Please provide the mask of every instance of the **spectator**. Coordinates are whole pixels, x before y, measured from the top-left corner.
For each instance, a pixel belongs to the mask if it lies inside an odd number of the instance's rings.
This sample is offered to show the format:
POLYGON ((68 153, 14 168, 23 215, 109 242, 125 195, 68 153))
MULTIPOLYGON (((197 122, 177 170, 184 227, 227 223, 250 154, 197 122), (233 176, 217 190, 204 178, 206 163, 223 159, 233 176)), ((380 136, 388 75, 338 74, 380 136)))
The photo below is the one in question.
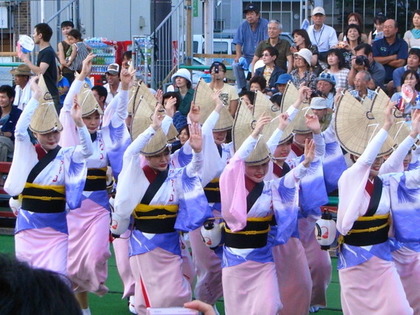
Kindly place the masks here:
POLYGON ((31 70, 33 72, 38 75, 43 74, 46 85, 53 99, 55 107, 59 114, 61 107, 59 99, 59 95, 57 85, 57 74, 56 55, 49 42, 53 34, 51 27, 45 23, 40 23, 34 26, 33 38, 35 43, 40 49, 37 60, 37 65, 34 65, 29 59, 29 55, 18 50, 18 56, 31 70))
POLYGON ((132 51, 126 51, 123 53, 122 60, 122 68, 128 69, 131 64, 132 58, 132 51))
POLYGON ((0 313, 4 315, 21 314, 33 314, 54 315, 58 314, 63 315, 78 315, 82 314, 78 304, 66 278, 59 274, 48 270, 33 268, 26 263, 5 255, 1 253, 0 258, 1 271, 0 269, 0 313))
POLYGON ((401 92, 397 92, 392 95, 391 100, 392 102, 396 102, 397 107, 403 114, 407 119, 411 119, 411 113, 413 109, 420 108, 420 99, 419 95, 420 91, 420 77, 417 71, 411 70, 406 70, 403 74, 400 80, 403 84, 408 86, 412 89, 413 93, 411 100, 403 100, 401 92))
POLYGON ((106 107, 106 103, 107 95, 108 94, 107 90, 104 86, 98 85, 96 85, 91 88, 92 92, 96 100, 100 106, 103 111, 105 111, 106 107))
POLYGON ((108 83, 103 86, 107 89, 107 92, 106 105, 108 105, 120 90, 120 82, 119 77, 120 67, 117 63, 113 63, 109 65, 108 64, 107 70, 105 74, 107 82, 108 83))
MULTIPOLYGON (((363 27, 363 21, 362 17, 359 13, 355 12, 351 12, 347 17, 347 24, 348 26, 353 24, 357 25, 361 30, 363 27)), ((344 33, 340 33, 340 34, 338 37, 338 41, 347 41, 346 34, 344 33)), ((366 43, 368 42, 368 38, 366 34, 362 33, 361 34, 361 42, 366 43)))
POLYGON ((307 30, 308 34, 313 45, 317 45, 319 52, 319 61, 326 63, 327 53, 331 48, 336 46, 338 42, 336 32, 332 27, 324 24, 326 17, 324 8, 320 7, 315 7, 312 12, 312 20, 314 24, 309 26, 307 30))
POLYGON ((420 61, 420 49, 418 48, 411 48, 407 59, 407 65, 398 68, 394 70, 393 75, 393 80, 394 86, 397 92, 400 92, 402 83, 401 82, 402 75, 403 75, 405 71, 410 70, 416 71, 420 76, 420 67, 419 69, 420 61))
MULTIPOLYGON (((387 19, 384 24, 384 38, 377 40, 372 44, 374 60, 380 63, 384 66, 386 72, 385 81, 385 85, 392 80, 392 73, 396 68, 404 66, 408 57, 408 47, 407 43, 403 40, 397 37, 398 30, 398 26, 396 21, 392 19, 387 19)), ((391 85, 387 88, 389 93, 394 89, 391 85)))
POLYGON ((370 90, 368 87, 368 84, 371 79, 371 75, 368 71, 362 70, 357 73, 354 80, 354 88, 353 90, 349 90, 349 93, 358 100, 362 102, 366 97, 372 100, 376 94, 374 90, 370 90))
POLYGON ((354 49, 361 43, 361 34, 362 34, 359 26, 355 24, 350 24, 347 28, 345 32, 345 40, 341 42, 338 43, 338 48, 342 49, 342 50, 345 60, 346 67, 350 69, 351 68, 351 64, 352 56, 356 54, 355 53, 354 49))
POLYGON ((223 101, 224 104, 228 109, 233 118, 234 117, 238 105, 238 101, 239 97, 234 87, 228 84, 224 83, 225 76, 226 72, 226 67, 223 63, 219 62, 213 62, 209 69, 212 78, 210 83, 208 83, 210 88, 215 92, 220 92, 219 98, 223 101))
POLYGON ((17 106, 20 110, 23 110, 25 106, 31 98, 31 92, 30 85, 28 84, 30 77, 32 74, 30 69, 26 64, 22 64, 9 72, 14 76, 15 90, 15 97, 13 105, 17 106))
POLYGON ((60 104, 63 105, 64 101, 65 98, 70 87, 70 84, 67 78, 63 76, 61 71, 60 67, 58 67, 59 79, 57 85, 59 93, 60 99, 60 104))
POLYGON ((275 87, 277 91, 273 96, 276 95, 283 95, 284 92, 286 87, 287 83, 292 80, 292 78, 290 74, 281 74, 278 78, 275 84, 275 87))
POLYGON ((74 28, 74 25, 72 21, 65 21, 61 23, 61 28, 63 39, 64 40, 59 43, 58 44, 58 58, 61 65, 61 68, 63 76, 67 78, 70 84, 73 82, 74 78, 74 71, 65 66, 66 62, 66 58, 70 57, 70 56, 72 52, 72 47, 67 38, 68 32, 74 28))
MULTIPOLYGON (((275 88, 275 84, 280 74, 287 72, 277 65, 276 62, 279 53, 277 49, 273 47, 268 47, 263 50, 263 54, 262 56, 264 64, 264 67, 256 69, 255 74, 257 76, 263 76, 267 83, 269 89, 275 88)), ((290 52, 289 48, 287 52, 290 52)))
POLYGON ((371 45, 375 41, 383 38, 383 25, 386 19, 386 17, 381 13, 379 13, 379 14, 375 16, 373 21, 374 25, 374 31, 372 31, 369 33, 368 40, 368 44, 371 45))
POLYGON ((413 28, 410 30, 406 31, 404 35, 404 40, 407 42, 409 50, 411 48, 420 48, 420 10, 415 10, 412 17, 413 28))
POLYGON ((355 55, 357 56, 352 59, 352 66, 349 73, 348 78, 348 82, 349 86, 354 86, 354 78, 357 72, 363 70, 367 70, 371 74, 372 80, 369 84, 369 88, 373 90, 378 86, 383 88, 384 84, 385 76, 385 70, 382 64, 374 60, 373 55, 372 46, 366 43, 362 43, 355 48, 355 55))
POLYGON ((262 40, 266 40, 268 37, 267 28, 268 30, 268 21, 265 19, 260 17, 259 13, 259 9, 257 5, 253 3, 250 3, 245 7, 244 12, 246 19, 239 27, 233 40, 233 44, 236 45, 236 56, 233 64, 232 65, 233 71, 236 79, 236 83, 238 90, 246 89, 246 79, 244 70, 248 70, 254 56, 257 46, 262 40))
POLYGON ((72 52, 70 56, 67 61, 66 66, 72 70, 80 72, 82 68, 82 64, 83 60, 87 57, 91 50, 91 48, 84 43, 82 37, 81 33, 77 29, 73 29, 68 32, 67 38, 69 43, 72 45, 72 52))
MULTIPOLYGON (((318 59, 319 52, 317 46, 312 44, 308 34, 306 30, 302 29, 295 29, 292 34, 294 41, 295 46, 291 47, 291 49, 290 49, 293 54, 299 51, 300 49, 305 48, 309 49, 312 53, 311 64, 315 73, 318 73, 322 71, 319 64, 318 59)), ((293 61, 292 64, 293 66, 293 61)))
POLYGON ((334 75, 336 83, 335 87, 337 91, 344 90, 348 88, 348 82, 347 78, 350 71, 349 69, 345 67, 345 59, 341 50, 341 49, 334 48, 329 51, 327 57, 328 68, 321 73, 329 73, 334 75))
POLYGON ((321 73, 316 80, 316 89, 315 94, 318 96, 325 98, 327 102, 328 108, 333 109, 334 107, 335 88, 336 83, 335 78, 332 74, 328 73, 321 73))
POLYGON ((252 92, 256 92, 259 91, 263 93, 264 93, 266 89, 267 83, 264 77, 262 76, 253 76, 250 81, 250 86, 249 90, 252 92))
POLYGON ((304 48, 294 54, 295 62, 295 68, 290 74, 292 77, 292 81, 295 86, 299 89, 303 85, 308 87, 314 90, 315 88, 315 82, 316 76, 311 69, 311 63, 312 53, 308 49, 304 48))
POLYGON ((239 94, 240 99, 248 108, 253 113, 254 103, 256 93, 252 91, 241 91, 239 94))
POLYGON ((22 111, 15 106, 13 106, 13 102, 15 97, 15 90, 10 85, 4 85, 0 87, 0 153, 0 162, 5 162, 12 158, 14 149, 14 135, 16 124, 19 118, 22 111))
POLYGON ((178 91, 182 99, 180 104, 178 110, 181 114, 185 116, 189 113, 194 96, 194 90, 192 86, 191 74, 189 70, 185 69, 179 69, 176 73, 172 75, 171 80, 174 86, 176 91, 178 91))
POLYGON ((278 51, 278 55, 274 63, 284 71, 289 73, 292 69, 293 65, 293 59, 292 54, 290 51, 290 43, 286 40, 281 40, 280 35, 282 30, 282 26, 279 21, 271 20, 268 24, 268 39, 260 42, 255 50, 255 54, 252 61, 251 67, 255 72, 254 65, 259 59, 263 57, 263 51, 268 47, 274 47, 278 51))

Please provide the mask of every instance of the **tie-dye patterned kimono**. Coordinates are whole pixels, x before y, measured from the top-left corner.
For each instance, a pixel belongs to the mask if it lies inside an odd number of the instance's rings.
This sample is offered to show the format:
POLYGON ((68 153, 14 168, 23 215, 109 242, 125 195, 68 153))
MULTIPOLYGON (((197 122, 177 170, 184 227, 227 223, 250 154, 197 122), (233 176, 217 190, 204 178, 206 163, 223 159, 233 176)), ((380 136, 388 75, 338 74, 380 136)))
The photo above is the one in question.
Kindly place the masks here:
MULTIPOLYGON (((247 214, 247 191, 245 187, 245 161, 257 142, 253 137, 248 137, 232 158, 221 175, 222 216, 230 230, 234 233, 242 230, 247 224, 247 220, 253 220, 258 221, 267 219, 274 214, 277 224, 277 232, 274 238, 276 243, 286 243, 295 229, 297 217, 298 181, 308 171, 300 164, 283 178, 264 182, 264 188, 247 214)), ((240 248, 224 246, 222 279, 226 314, 277 314, 281 307, 277 277, 271 250, 273 243, 268 241, 263 247, 251 248, 240 248)))
MULTIPOLYGON (((338 265, 341 291, 341 302, 344 314, 413 314, 413 310, 409 305, 399 276, 392 260, 390 242, 387 241, 360 246, 343 243, 340 247, 338 255, 339 259, 338 265)), ((387 136, 387 132, 382 128, 368 145, 364 152, 354 165, 344 172, 339 181, 339 203, 337 221, 337 228, 340 233, 345 236, 353 227, 354 222, 366 214, 371 197, 365 189, 371 166, 375 160, 378 153, 387 136)), ((406 187, 417 187, 420 183, 420 170, 415 173, 400 173, 381 175, 382 185, 381 194, 377 208, 374 215, 384 217, 389 214, 393 204, 393 197, 396 187, 404 178, 406 187)), ((368 242, 367 236, 363 239, 368 242)))
MULTIPOLYGON (((21 194, 25 187, 51 186, 51 189, 63 190, 65 197, 67 208, 74 209, 80 206, 82 193, 86 177, 86 160, 92 153, 92 146, 87 128, 77 128, 77 133, 80 138, 80 145, 60 149, 54 159, 37 175, 32 184, 25 183, 29 174, 38 162, 38 155, 31 141, 27 130, 32 116, 38 104, 37 100, 31 99, 25 108, 17 124, 15 134, 15 153, 10 172, 5 185, 5 189, 10 195, 15 196, 21 194)), ((24 261, 35 267, 49 269, 63 274, 67 274, 67 259, 68 231, 65 210, 53 213, 44 213, 43 209, 36 211, 29 211, 21 208, 18 213, 15 231, 15 249, 17 258, 24 261)))
MULTIPOLYGON (((146 306, 158 307, 181 306, 192 298, 190 283, 183 277, 179 231, 190 231, 201 226, 205 220, 212 215, 204 194, 198 175, 202 166, 202 153, 193 153, 192 162, 183 168, 175 168, 169 167, 168 175, 149 203, 150 206, 178 207, 173 232, 153 233, 143 232, 136 228, 132 232, 130 238, 130 261, 133 273, 136 280, 136 308, 138 312, 145 312, 139 294, 142 293, 146 306)), ((129 225, 132 212, 142 200, 149 186, 149 182, 143 170, 140 166, 140 151, 148 142, 154 134, 153 128, 149 127, 133 141, 124 154, 123 168, 119 178, 115 200, 115 211, 112 215, 111 231, 115 234, 120 234, 125 232, 129 225)))
MULTIPOLYGON (((121 170, 123 153, 131 141, 125 122, 127 114, 128 90, 121 90, 106 108, 101 127, 92 137, 93 153, 87 160, 88 173, 87 182, 83 192, 81 207, 74 210, 68 214, 67 219, 69 230, 68 275, 73 284, 75 291, 79 292, 90 291, 102 296, 109 290, 104 284, 107 277, 107 261, 110 256, 109 243, 109 233, 110 213, 108 195, 106 188, 106 173, 108 164, 111 165, 115 179, 121 170)), ((75 80, 72 85, 66 97, 60 116, 64 129, 62 133, 61 142, 62 146, 71 146, 73 139, 77 139, 74 135, 75 127, 70 115, 70 111, 74 97, 79 91, 85 81, 75 80)))
MULTIPOLYGON (((222 251, 220 247, 214 250, 211 249, 204 244, 199 228, 190 232, 189 236, 192 252, 194 266, 197 277, 194 293, 195 298, 210 304, 214 304, 217 300, 223 296, 221 259, 222 251)), ((201 176, 201 181, 214 217, 220 217, 220 212, 221 208, 220 201, 216 201, 208 198, 212 197, 217 199, 217 192, 220 196, 219 185, 219 177, 231 157, 232 143, 227 144, 223 144, 218 148, 214 141, 213 134, 213 129, 219 118, 219 113, 213 111, 206 120, 202 127, 203 141, 203 154, 204 158, 201 176)), ((172 155, 171 162, 177 167, 182 167, 188 164, 192 158, 192 150, 188 141, 183 146, 172 155)))
MULTIPOLYGON (((418 293, 420 286, 420 241, 419 243, 420 236, 418 227, 420 223, 418 214, 420 207, 420 187, 407 187, 405 175, 400 180, 392 181, 394 187, 390 190, 391 192, 392 213, 394 232, 395 237, 391 237, 390 241, 393 261, 399 274, 408 300, 415 314, 420 314, 420 294, 418 293)), ((408 136, 397 148, 381 167, 379 173, 384 174, 395 172, 404 172, 403 160, 417 139, 408 136)), ((414 170, 417 168, 415 163, 410 163, 407 170, 414 170)))

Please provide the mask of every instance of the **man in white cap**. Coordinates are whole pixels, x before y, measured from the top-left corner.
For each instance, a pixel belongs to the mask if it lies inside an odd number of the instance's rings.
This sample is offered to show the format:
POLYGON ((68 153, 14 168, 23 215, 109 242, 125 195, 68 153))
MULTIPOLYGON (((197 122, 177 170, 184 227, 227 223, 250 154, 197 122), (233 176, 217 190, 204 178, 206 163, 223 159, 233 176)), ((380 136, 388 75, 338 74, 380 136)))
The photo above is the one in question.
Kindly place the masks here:
POLYGON ((324 24, 326 18, 325 11, 323 7, 315 7, 312 12, 312 20, 314 24, 309 26, 307 30, 310 39, 313 45, 317 45, 319 52, 319 57, 321 62, 326 62, 327 51, 338 43, 337 35, 335 29, 328 25, 324 24))
POLYGON ((109 104, 116 95, 120 90, 120 86, 119 75, 120 67, 117 63, 113 63, 109 65, 108 65, 106 73, 105 72, 107 82, 108 83, 103 86, 107 89, 108 95, 107 93, 106 104, 109 104))

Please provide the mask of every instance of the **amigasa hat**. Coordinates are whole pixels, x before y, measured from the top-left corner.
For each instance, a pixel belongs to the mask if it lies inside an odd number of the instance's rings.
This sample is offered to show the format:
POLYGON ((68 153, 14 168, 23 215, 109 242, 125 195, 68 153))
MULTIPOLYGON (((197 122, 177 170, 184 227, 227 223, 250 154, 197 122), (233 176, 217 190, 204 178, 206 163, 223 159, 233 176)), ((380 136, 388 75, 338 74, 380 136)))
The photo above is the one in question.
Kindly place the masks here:
POLYGON ((41 134, 44 134, 57 131, 62 131, 63 127, 60 121, 57 113, 55 107, 51 94, 47 90, 43 75, 40 75, 38 84, 41 90, 41 96, 39 100, 39 104, 34 113, 31 119, 29 129, 33 132, 41 134))
POLYGON ((80 91, 77 96, 77 100, 82 109, 82 117, 86 117, 92 114, 96 111, 100 114, 98 115, 103 115, 103 111, 93 94, 88 84, 84 83, 80 91))
MULTIPOLYGON (((237 111, 233 127, 233 141, 234 149, 236 152, 245 140, 252 132, 254 128, 256 121, 253 116, 251 112, 245 104, 241 103, 237 111)), ((270 157, 268 148, 262 136, 258 140, 254 148, 245 161, 249 165, 258 165, 263 164, 269 161, 270 157)))

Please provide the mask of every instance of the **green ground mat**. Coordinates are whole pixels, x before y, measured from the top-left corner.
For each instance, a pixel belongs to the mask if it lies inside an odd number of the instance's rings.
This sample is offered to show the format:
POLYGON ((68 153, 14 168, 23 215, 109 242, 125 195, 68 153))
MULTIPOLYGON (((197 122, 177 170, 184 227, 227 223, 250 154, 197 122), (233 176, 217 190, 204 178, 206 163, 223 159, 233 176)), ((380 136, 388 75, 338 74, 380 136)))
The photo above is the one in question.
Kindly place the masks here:
MULTIPOLYGON (((114 254, 111 247, 112 256, 109 261, 109 275, 106 284, 110 291, 103 298, 92 294, 89 296, 90 302, 90 307, 93 315, 119 315, 132 314, 128 311, 127 300, 121 300, 123 288, 121 280, 120 280, 117 272, 114 254)), ((342 314, 340 303, 340 291, 336 266, 337 260, 334 256, 332 259, 333 269, 332 280, 327 293, 328 301, 327 299, 328 307, 314 314, 321 315, 337 315, 342 314)), ((0 253, 14 254, 14 241, 13 236, 7 235, 0 235, 0 253)), ((216 304, 221 315, 224 315, 223 308, 223 301, 220 301, 216 304)))

